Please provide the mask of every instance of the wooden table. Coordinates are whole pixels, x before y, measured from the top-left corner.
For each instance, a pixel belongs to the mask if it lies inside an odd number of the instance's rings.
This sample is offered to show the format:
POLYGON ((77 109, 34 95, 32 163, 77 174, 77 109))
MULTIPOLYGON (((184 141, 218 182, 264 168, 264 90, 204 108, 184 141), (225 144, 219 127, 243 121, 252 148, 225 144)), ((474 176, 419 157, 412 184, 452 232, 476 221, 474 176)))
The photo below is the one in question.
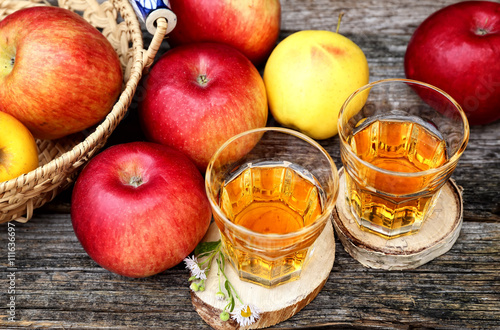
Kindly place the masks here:
MULTIPOLYGON (((347 254, 337 240, 335 262, 328 281, 315 300, 292 318, 280 324, 275 328, 382 328, 387 329, 414 328, 500 328, 500 122, 472 128, 469 144, 452 178, 464 189, 464 221, 460 236, 451 251, 412 271, 384 271, 365 268, 347 254)), ((0 291, 0 328, 36 327, 41 328, 148 328, 204 329, 208 328, 192 307, 187 279, 189 275, 182 264, 153 277, 142 279, 131 279, 115 275, 101 268, 88 257, 74 235, 69 214, 71 190, 67 190, 49 204, 35 212, 35 216, 26 224, 14 223, 15 237, 14 271, 8 267, 8 224, 0 224, 1 268, 2 287, 0 291), (8 322, 10 298, 15 296, 15 322, 8 322), (8 292, 13 283, 16 294, 8 292)), ((370 67, 370 81, 394 77, 404 77, 403 58, 408 40, 418 24, 434 11, 456 1, 452 0, 389 1, 307 0, 282 0, 282 38, 298 30, 311 29, 335 30, 339 12, 345 12, 340 32, 358 44, 366 54, 370 67)), ((132 104, 130 113, 110 139, 109 145, 143 138, 135 117, 136 107, 132 104)), ((338 137, 320 142, 340 165, 338 137)))

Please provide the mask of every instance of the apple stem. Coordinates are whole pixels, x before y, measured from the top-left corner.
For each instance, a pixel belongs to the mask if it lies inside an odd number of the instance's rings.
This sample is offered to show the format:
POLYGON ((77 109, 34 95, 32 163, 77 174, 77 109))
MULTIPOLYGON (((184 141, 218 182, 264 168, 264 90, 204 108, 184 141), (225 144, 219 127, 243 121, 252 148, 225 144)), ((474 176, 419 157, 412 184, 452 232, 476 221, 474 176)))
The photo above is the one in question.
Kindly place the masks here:
POLYGON ((486 29, 482 28, 478 28, 476 31, 476 34, 479 35, 483 36, 484 35, 488 34, 488 31, 486 29))
POLYGON ((205 86, 208 82, 209 81, 206 75, 207 74, 200 74, 199 76, 198 74, 197 80, 198 84, 202 86, 205 86))
POLYGON ((140 186, 143 182, 142 178, 139 176, 132 176, 129 181, 129 184, 132 186, 136 187, 136 188, 140 186))
POLYGON ((338 21, 336 29, 336 33, 339 33, 340 26, 342 18, 344 14, 343 12, 340 12, 338 17, 338 21))

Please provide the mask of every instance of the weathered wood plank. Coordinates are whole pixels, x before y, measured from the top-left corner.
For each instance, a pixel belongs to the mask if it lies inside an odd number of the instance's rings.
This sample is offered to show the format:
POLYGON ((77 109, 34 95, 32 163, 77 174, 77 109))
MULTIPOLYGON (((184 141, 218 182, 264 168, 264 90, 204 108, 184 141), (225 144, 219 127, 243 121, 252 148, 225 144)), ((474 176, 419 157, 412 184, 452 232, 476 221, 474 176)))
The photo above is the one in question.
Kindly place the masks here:
MULTIPOLYGON (((456 183, 464 188, 464 223, 459 238, 450 251, 429 263, 410 271, 385 271, 365 268, 347 254, 337 240, 335 262, 326 285, 314 301, 293 317, 274 328, 336 328, 397 329, 420 328, 455 329, 460 328, 499 328, 500 322, 500 121, 491 125, 472 127, 469 145, 453 175, 456 183)), ((7 322, 9 293, 6 280, 0 291, 0 328, 16 329, 25 327, 94 329, 99 328, 120 329, 143 328, 209 329, 192 307, 187 281, 188 272, 181 264, 161 274, 145 279, 131 279, 115 275, 101 268, 87 256, 73 233, 69 214, 71 189, 35 213, 35 217, 25 224, 16 224, 15 280, 16 322, 7 322)), ((282 0, 282 29, 280 40, 296 31, 306 29, 322 29, 335 30, 339 12, 345 12, 339 31, 357 43, 366 54, 370 67, 370 80, 404 77, 403 60, 408 40, 418 24, 434 11, 457 1, 451 0, 394 1, 370 0, 355 1, 343 0, 282 0)), ((128 115, 108 141, 108 145, 143 139, 137 120, 137 103, 141 96, 139 88, 128 115)), ((8 240, 7 224, 0 224, 0 276, 5 279, 10 273, 6 249, 8 240)), ((321 142, 340 168, 339 140, 335 137, 321 142)), ((166 41, 157 57, 169 49, 166 41)), ((145 45, 151 37, 145 33, 145 45)), ((271 117, 268 125, 277 125, 271 117)))
MULTIPOLYGON (((500 223, 479 222, 465 223, 456 245, 448 253, 413 271, 388 272, 364 268, 347 254, 337 242, 336 260, 328 281, 314 301, 295 316, 277 327, 307 326, 312 323, 342 327, 348 324, 357 324, 365 326, 396 328, 411 326, 446 327, 465 327, 469 325, 493 326, 499 323, 495 313, 500 310, 500 223)), ((47 215, 38 217, 27 223, 16 225, 16 296, 19 319, 33 326, 48 324, 52 327, 62 326, 93 327, 112 327, 118 325, 152 327, 160 324, 165 327, 176 325, 180 329, 203 328, 203 324, 192 307, 187 282, 188 273, 181 264, 159 275, 144 279, 131 279, 112 274, 96 265, 84 252, 73 233, 69 215, 47 215)), ((5 235, 0 235, 0 246, 5 246, 7 242, 5 235)), ((0 231, 6 231, 6 224, 1 224, 0 231)), ((0 325, 6 324, 4 319, 0 319, 0 325)))

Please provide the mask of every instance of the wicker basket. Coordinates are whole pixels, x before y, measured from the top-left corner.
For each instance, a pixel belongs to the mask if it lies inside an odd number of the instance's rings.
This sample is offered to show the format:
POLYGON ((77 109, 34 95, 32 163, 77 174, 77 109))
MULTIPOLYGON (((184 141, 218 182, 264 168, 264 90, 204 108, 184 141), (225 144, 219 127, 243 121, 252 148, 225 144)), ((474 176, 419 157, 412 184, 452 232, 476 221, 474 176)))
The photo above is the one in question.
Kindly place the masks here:
MULTIPOLYGON (((58 0, 58 6, 77 12, 84 17, 87 21, 100 30, 111 43, 119 55, 124 72, 124 79, 122 92, 118 100, 105 119, 95 128, 57 140, 37 140, 39 152, 39 168, 11 180, 0 183, 0 223, 15 220, 21 222, 27 222, 33 215, 33 211, 51 200, 59 193, 71 185, 82 168, 95 153, 106 143, 107 139, 125 115, 144 71, 152 65, 155 56, 165 36, 167 29, 167 21, 161 18, 157 22, 157 28, 148 49, 144 49, 141 26, 135 13, 127 0, 111 0, 100 3, 96 0, 58 0)), ((26 7, 52 4, 44 0, 0 0, 0 20, 12 12, 26 7)))

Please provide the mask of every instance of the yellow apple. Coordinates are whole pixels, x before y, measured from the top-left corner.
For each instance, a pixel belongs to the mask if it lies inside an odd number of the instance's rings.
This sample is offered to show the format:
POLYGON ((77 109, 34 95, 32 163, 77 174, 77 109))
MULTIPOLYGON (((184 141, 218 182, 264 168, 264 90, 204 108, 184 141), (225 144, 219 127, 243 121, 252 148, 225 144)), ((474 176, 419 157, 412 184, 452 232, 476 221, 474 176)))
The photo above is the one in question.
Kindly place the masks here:
POLYGON ((0 111, 0 182, 6 181, 15 178, 20 175, 32 171, 38 167, 38 152, 35 140, 30 131, 18 120, 9 114, 0 111))
POLYGON ((329 31, 315 30, 303 30, 290 35, 275 47, 266 64, 263 77, 266 87, 270 110, 273 116, 281 125, 298 130, 315 139, 325 139, 338 134, 337 123, 339 110, 349 95, 369 82, 369 70, 367 61, 364 53, 354 42, 338 33, 329 31))

